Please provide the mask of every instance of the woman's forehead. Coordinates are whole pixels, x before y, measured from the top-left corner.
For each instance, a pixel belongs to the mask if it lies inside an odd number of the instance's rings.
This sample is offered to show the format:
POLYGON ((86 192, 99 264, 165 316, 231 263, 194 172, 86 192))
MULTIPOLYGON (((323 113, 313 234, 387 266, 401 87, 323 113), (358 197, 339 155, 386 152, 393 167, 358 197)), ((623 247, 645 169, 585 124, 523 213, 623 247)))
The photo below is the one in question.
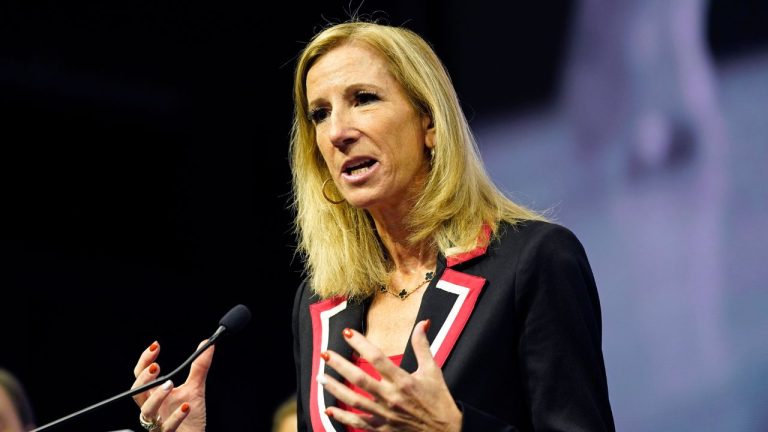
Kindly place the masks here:
POLYGON ((342 90, 352 86, 361 85, 359 86, 371 85, 386 89, 399 84, 389 70, 386 58, 373 48, 366 44, 356 43, 339 46, 321 56, 308 71, 306 81, 306 89, 308 101, 312 102, 314 98, 321 97, 325 92, 333 90, 342 90))

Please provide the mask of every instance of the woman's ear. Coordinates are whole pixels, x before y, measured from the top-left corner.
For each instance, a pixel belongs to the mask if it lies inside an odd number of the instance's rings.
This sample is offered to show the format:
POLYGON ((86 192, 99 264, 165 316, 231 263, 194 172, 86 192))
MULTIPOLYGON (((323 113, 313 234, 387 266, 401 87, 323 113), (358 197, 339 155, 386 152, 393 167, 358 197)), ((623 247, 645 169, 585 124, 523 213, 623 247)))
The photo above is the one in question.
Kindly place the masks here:
POLYGON ((425 135, 425 143, 428 149, 433 149, 435 144, 435 132, 434 123, 432 119, 429 115, 422 115, 422 124, 424 129, 425 135))
POLYGON ((422 114, 422 126, 423 126, 425 130, 434 129, 434 123, 432 117, 428 114, 422 114))

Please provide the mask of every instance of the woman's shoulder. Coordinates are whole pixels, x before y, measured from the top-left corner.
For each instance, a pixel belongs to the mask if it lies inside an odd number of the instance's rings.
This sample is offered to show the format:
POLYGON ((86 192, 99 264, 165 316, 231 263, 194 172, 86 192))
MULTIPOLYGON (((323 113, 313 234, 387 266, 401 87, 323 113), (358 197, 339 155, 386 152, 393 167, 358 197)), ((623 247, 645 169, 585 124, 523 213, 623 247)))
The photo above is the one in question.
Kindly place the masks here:
MULTIPOLYGON (((334 303, 338 303, 347 299, 343 297, 334 297, 322 298, 312 287, 311 277, 305 276, 301 281, 297 287, 294 296, 294 310, 305 309, 314 304, 327 302, 334 303)), ((358 303, 359 300, 352 300, 358 303)))
POLYGON ((587 298, 591 298, 596 288, 589 260, 583 245, 571 229, 557 223, 537 221, 528 221, 501 227, 507 231, 500 233, 499 247, 495 253, 495 261, 511 265, 517 278, 518 295, 523 296, 533 293, 538 296, 562 296, 585 292, 582 288, 586 288, 587 298))
POLYGON ((518 243, 527 247, 536 246, 550 245, 561 246, 575 243, 580 245, 580 242, 575 234, 568 228, 557 223, 537 220, 524 220, 513 223, 507 222, 500 223, 497 232, 497 237, 501 243, 518 243))
POLYGON ((542 221, 527 220, 512 224, 506 222, 499 225, 495 238, 496 245, 492 248, 500 255, 509 258, 513 258, 522 263, 532 260, 539 262, 561 262, 565 260, 571 260, 575 258, 579 260, 586 259, 586 253, 581 242, 571 229, 557 223, 542 221))
POLYGON ((306 307, 310 304, 318 300, 316 295, 311 288, 311 284, 308 277, 304 277, 301 281, 296 290, 294 300, 294 311, 301 309, 302 307, 306 307))

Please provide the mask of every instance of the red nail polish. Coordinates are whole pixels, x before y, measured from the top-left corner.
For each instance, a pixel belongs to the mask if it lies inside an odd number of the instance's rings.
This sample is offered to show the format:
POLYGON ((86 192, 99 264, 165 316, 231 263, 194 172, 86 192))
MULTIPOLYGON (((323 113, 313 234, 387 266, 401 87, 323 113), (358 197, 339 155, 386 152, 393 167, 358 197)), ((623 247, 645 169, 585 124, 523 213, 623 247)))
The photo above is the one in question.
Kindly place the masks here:
POLYGON ((427 319, 425 324, 424 327, 424 331, 425 335, 429 330, 431 325, 431 319, 427 319))
POLYGON ((149 369, 149 373, 151 374, 155 374, 158 370, 158 365, 155 363, 154 363, 150 365, 149 369))
POLYGON ((333 417, 333 413, 330 408, 326 408, 325 413, 328 417, 333 417))
POLYGON ((325 351, 320 353, 320 357, 325 361, 327 362, 329 360, 330 356, 328 352, 325 351))
POLYGON ((348 339, 352 337, 353 335, 353 333, 351 329, 349 328, 345 328, 343 331, 343 336, 348 339))
POLYGON ((186 402, 181 405, 181 411, 185 413, 187 413, 189 411, 190 407, 189 403, 186 402))
POLYGON ((154 352, 158 347, 159 346, 157 342, 153 342, 150 346, 149 348, 150 352, 154 352))

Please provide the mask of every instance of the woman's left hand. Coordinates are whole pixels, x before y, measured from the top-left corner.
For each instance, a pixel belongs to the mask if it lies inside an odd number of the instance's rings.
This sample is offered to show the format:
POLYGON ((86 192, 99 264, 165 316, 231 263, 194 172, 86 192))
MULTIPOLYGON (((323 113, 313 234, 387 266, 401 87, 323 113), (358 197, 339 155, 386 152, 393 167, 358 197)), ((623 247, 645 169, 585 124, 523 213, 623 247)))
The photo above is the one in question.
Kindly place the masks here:
POLYGON ((371 343, 361 333, 345 328, 344 336, 351 347, 363 358, 376 368, 382 379, 378 381, 335 352, 328 351, 321 354, 327 364, 348 381, 372 395, 372 400, 351 390, 348 386, 327 375, 317 377, 321 384, 339 400, 348 406, 361 410, 365 414, 358 414, 335 407, 326 408, 326 414, 347 425, 356 428, 375 431, 461 431, 462 414, 452 397, 439 367, 432 356, 426 334, 429 324, 429 319, 416 324, 410 340, 418 363, 418 369, 411 374, 394 364, 383 352, 371 343))

